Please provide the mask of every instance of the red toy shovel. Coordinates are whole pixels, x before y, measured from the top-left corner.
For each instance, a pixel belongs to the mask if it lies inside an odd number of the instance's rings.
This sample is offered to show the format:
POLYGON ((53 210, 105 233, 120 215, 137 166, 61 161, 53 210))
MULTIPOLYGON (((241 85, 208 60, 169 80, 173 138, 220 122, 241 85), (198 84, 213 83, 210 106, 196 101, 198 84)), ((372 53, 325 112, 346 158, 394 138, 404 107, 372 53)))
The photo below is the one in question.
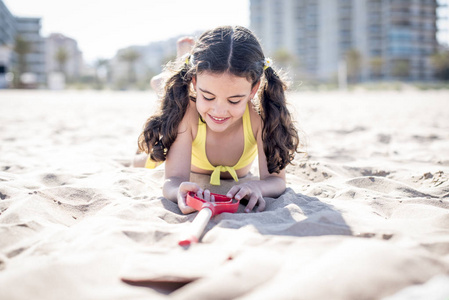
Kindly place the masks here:
POLYGON ((199 241, 199 239, 211 217, 226 212, 230 213, 234 213, 238 210, 239 202, 238 200, 229 198, 223 195, 211 193, 211 197, 214 196, 216 202, 210 202, 205 200, 198 197, 191 191, 186 198, 186 204, 191 207, 199 211, 198 214, 190 225, 189 230, 185 234, 185 236, 177 243, 181 246, 186 246, 199 241))

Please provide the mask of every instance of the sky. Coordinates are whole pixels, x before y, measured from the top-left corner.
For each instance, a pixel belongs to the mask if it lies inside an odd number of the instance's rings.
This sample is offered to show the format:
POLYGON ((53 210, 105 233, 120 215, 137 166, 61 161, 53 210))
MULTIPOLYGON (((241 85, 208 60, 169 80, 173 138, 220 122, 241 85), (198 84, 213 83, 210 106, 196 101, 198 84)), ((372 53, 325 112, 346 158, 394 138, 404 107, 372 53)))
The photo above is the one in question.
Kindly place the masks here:
MULTIPOLYGON (((118 1, 108 0, 2 0, 13 15, 24 17, 42 17, 42 28, 41 33, 44 37, 52 33, 61 33, 76 40, 81 51, 86 61, 92 62, 99 58, 112 58, 118 50, 133 45, 146 45, 151 42, 165 40, 180 35, 208 29, 221 25, 236 25, 249 26, 249 0, 227 0, 223 1, 211 0, 124 0, 118 1)), ((438 35, 440 42, 449 45, 449 6, 439 9, 440 16, 444 16, 443 21, 439 23, 439 27, 443 29, 438 35)), ((438 0, 439 3, 449 5, 449 0, 438 0)))
POLYGON ((228 0, 224 1, 202 0, 129 0, 116 1, 106 0, 2 0, 13 15, 21 17, 40 17, 42 26, 41 35, 45 37, 52 33, 60 33, 76 40, 85 60, 91 62, 99 58, 112 58, 119 49, 134 45, 146 45, 151 42, 164 40, 180 35, 206 30, 221 25, 236 25, 249 26, 249 0, 228 0))

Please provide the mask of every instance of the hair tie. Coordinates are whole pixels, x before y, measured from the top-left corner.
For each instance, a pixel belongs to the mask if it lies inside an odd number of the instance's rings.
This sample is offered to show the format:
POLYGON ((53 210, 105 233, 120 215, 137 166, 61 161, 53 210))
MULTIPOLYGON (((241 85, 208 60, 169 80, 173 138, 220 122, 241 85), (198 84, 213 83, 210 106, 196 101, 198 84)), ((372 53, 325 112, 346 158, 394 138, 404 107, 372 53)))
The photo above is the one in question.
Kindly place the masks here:
POLYGON ((187 57, 185 58, 184 62, 186 66, 190 66, 193 65, 193 61, 194 57, 193 54, 188 54, 184 55, 187 57))
POLYGON ((184 61, 186 65, 189 65, 190 63, 190 55, 186 55, 185 61, 184 61))
POLYGON ((266 57, 265 59, 264 57, 264 70, 266 70, 266 69, 271 67, 273 62, 271 58, 266 57))

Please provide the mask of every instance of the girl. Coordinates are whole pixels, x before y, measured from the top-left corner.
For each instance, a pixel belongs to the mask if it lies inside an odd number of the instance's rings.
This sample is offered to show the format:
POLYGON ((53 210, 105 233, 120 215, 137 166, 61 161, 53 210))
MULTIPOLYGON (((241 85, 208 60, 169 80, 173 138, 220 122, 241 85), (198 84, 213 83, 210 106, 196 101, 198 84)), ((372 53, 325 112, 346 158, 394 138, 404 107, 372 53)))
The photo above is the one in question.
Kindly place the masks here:
POLYGON ((193 192, 207 200, 210 200, 210 190, 204 190, 197 184, 189 181, 191 172, 211 175, 211 184, 220 185, 220 179, 234 179, 237 184, 228 191, 227 196, 239 200, 244 198, 249 200, 244 212, 249 212, 257 205, 257 211, 263 211, 265 207, 264 197, 276 197, 283 193, 286 187, 285 178, 285 168, 293 159, 299 143, 298 135, 286 106, 284 91, 286 87, 271 66, 270 60, 265 58, 260 44, 251 31, 243 27, 232 27, 226 26, 207 31, 198 40, 181 66, 171 76, 166 83, 160 111, 148 119, 138 141, 139 149, 149 154, 145 167, 151 167, 165 160, 165 182, 163 186, 163 196, 177 203, 183 214, 195 211, 185 204, 187 192, 193 192), (256 155, 258 158, 260 180, 254 180, 238 183, 239 178, 246 176, 256 155), (252 101, 259 90, 257 101, 252 101))

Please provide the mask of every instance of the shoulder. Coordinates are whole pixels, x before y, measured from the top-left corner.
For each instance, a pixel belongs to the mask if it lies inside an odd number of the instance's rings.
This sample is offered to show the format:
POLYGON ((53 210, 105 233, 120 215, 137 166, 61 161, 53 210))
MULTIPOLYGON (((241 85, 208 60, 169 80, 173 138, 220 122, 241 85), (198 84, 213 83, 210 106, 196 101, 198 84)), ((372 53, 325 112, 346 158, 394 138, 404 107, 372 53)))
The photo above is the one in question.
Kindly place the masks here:
POLYGON ((196 134, 198 126, 199 115, 196 108, 196 103, 190 100, 185 114, 179 125, 178 130, 178 134, 188 133, 192 135, 193 139, 196 135, 196 134))
POLYGON ((256 108, 253 103, 249 102, 249 112, 251 123, 252 130, 254 135, 256 138, 261 134, 263 125, 261 116, 259 114, 256 109, 256 108))

